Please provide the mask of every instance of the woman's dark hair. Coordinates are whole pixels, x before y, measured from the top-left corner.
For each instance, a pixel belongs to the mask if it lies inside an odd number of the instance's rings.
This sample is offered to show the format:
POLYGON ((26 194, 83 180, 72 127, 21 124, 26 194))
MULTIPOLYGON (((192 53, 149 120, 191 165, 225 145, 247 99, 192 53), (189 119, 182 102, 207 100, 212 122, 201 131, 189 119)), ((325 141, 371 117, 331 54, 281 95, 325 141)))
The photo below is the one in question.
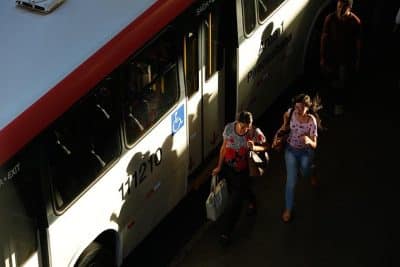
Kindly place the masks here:
POLYGON ((325 129, 322 125, 320 117, 318 113, 321 108, 323 107, 321 103, 321 98, 317 93, 311 100, 311 98, 308 94, 302 93, 301 93, 292 98, 292 102, 293 108, 296 103, 301 103, 305 105, 308 109, 308 112, 314 116, 316 118, 318 129, 323 130, 325 129))
POLYGON ((351 8, 353 5, 353 0, 337 0, 339 1, 346 5, 347 5, 351 8))
POLYGON ((238 119, 237 117, 238 122, 242 123, 251 124, 253 123, 253 117, 251 112, 247 111, 241 111, 238 115, 238 119))

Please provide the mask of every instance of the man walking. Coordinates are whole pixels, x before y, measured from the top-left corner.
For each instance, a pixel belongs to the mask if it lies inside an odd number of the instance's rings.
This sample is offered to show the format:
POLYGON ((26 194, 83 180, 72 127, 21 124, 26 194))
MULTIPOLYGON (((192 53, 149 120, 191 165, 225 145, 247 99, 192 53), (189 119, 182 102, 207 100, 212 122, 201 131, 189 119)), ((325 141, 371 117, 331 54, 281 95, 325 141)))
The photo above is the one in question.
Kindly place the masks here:
POLYGON ((334 113, 338 115, 342 113, 344 102, 348 100, 354 90, 352 82, 356 73, 359 71, 361 50, 361 20, 352 11, 353 0, 337 0, 336 11, 327 15, 324 22, 321 38, 320 47, 320 65, 322 72, 328 80, 335 91, 335 102, 334 113))

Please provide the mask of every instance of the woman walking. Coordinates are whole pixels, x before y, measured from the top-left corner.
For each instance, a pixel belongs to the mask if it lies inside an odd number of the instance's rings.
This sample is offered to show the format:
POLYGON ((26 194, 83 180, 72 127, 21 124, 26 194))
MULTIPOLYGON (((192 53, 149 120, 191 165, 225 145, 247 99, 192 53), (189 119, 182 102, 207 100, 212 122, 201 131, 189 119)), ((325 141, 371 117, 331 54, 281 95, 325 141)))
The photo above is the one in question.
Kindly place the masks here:
POLYGON ((282 214, 282 221, 286 223, 290 222, 293 217, 293 208, 295 188, 297 182, 299 170, 304 177, 308 178, 311 176, 314 152, 317 146, 318 129, 320 124, 320 120, 317 111, 319 108, 317 101, 312 101, 309 95, 305 94, 300 94, 293 98, 294 109, 292 113, 290 109, 284 113, 283 119, 284 121, 280 129, 287 129, 286 125, 290 125, 290 130, 284 152, 287 178, 286 177, 285 196, 285 208, 282 214))

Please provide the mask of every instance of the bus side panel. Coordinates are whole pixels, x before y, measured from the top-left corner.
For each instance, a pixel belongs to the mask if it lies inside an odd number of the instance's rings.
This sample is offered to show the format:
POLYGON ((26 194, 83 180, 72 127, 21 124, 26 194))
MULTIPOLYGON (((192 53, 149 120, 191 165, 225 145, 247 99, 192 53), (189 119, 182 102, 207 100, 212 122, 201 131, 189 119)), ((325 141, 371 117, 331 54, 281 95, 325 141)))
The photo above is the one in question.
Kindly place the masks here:
POLYGON ((123 203, 119 189, 122 183, 126 181, 127 175, 118 162, 112 169, 108 172, 96 183, 91 187, 64 212, 55 218, 48 228, 49 246, 51 249, 51 262, 52 266, 74 266, 76 260, 85 248, 103 231, 111 229, 115 231, 119 230, 118 219, 119 211, 123 203))
MULTIPOLYGON (((36 236, 37 231, 36 226, 36 222, 28 213, 24 202, 22 198, 26 196, 21 188, 26 187, 30 188, 28 184, 23 184, 20 173, 26 166, 21 162, 14 162, 10 165, 0 169, 0 212, 1 216, 0 221, 0 267, 17 266, 39 266, 38 247, 36 236)), ((34 201, 34 198, 28 201, 34 201)))
POLYGON ((279 88, 277 83, 281 80, 282 70, 282 62, 285 46, 280 49, 275 49, 277 39, 272 43, 272 37, 281 32, 281 20, 280 13, 276 10, 260 25, 256 24, 252 32, 247 35, 245 33, 245 15, 246 11, 242 1, 236 1, 239 5, 237 9, 238 21, 238 29, 243 31, 238 33, 239 37, 238 60, 238 110, 249 109, 255 117, 260 116, 271 103, 278 93, 279 88))
POLYGON ((126 200, 119 213, 119 220, 120 230, 124 244, 123 256, 127 256, 130 251, 156 226, 167 213, 173 209, 186 193, 188 170, 188 161, 187 130, 185 118, 186 108, 183 100, 169 113, 167 113, 160 123, 153 128, 151 132, 132 149, 123 159, 124 163, 128 169, 133 168, 140 173, 145 160, 147 162, 146 169, 150 168, 146 174, 145 180, 136 187, 138 188, 131 187, 132 191, 126 200), (153 160, 153 167, 148 163, 153 160))
POLYGON ((85 248, 102 232, 111 229, 119 232, 123 245, 123 258, 127 255, 181 199, 185 195, 188 159, 186 122, 184 120, 186 107, 182 99, 175 107, 165 114, 161 120, 99 180, 90 188, 49 227, 50 244, 52 249, 52 266, 62 266, 68 261, 72 267, 71 259, 76 259, 85 248), (69 229, 67 233, 64 229, 69 229))
POLYGON ((311 18, 315 15, 309 8, 309 1, 288 0, 283 2, 272 11, 264 21, 260 24, 256 25, 254 30, 247 37, 244 32, 245 27, 243 26, 244 16, 243 6, 241 1, 237 1, 239 47, 238 52, 238 81, 239 85, 238 94, 238 109, 248 108, 254 113, 255 117, 261 115, 302 71, 304 54, 303 56, 305 38, 304 33, 308 31, 310 26, 306 18, 311 18))
MULTIPOLYGON (((286 55, 284 74, 289 79, 288 82, 292 82, 297 77, 305 73, 305 61, 306 53, 309 52, 313 53, 319 56, 319 36, 313 36, 318 38, 313 41, 315 46, 313 47, 314 51, 307 51, 310 44, 308 39, 313 31, 315 27, 322 26, 313 24, 320 13, 328 3, 330 1, 322 0, 318 1, 290 1, 287 6, 284 7, 283 12, 283 17, 285 17, 285 32, 288 39, 289 37, 288 47, 286 55), (298 10, 298 14, 291 12, 294 10, 298 10)), ((311 88, 303 88, 307 90, 311 88)))

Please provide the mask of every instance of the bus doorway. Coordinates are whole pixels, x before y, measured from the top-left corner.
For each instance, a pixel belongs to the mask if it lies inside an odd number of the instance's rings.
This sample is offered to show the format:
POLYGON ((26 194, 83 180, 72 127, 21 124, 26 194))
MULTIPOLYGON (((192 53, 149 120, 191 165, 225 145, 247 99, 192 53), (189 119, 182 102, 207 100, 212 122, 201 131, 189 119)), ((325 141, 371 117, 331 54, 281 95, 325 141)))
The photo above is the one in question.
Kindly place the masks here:
POLYGON ((189 130, 189 172, 191 173, 196 170, 213 150, 219 145, 225 120, 225 97, 222 68, 218 68, 218 58, 223 51, 220 46, 219 39, 220 30, 219 21, 216 10, 212 10, 204 14, 200 14, 201 18, 196 26, 190 31, 186 32, 184 40, 184 67, 188 99, 187 111, 189 130))

